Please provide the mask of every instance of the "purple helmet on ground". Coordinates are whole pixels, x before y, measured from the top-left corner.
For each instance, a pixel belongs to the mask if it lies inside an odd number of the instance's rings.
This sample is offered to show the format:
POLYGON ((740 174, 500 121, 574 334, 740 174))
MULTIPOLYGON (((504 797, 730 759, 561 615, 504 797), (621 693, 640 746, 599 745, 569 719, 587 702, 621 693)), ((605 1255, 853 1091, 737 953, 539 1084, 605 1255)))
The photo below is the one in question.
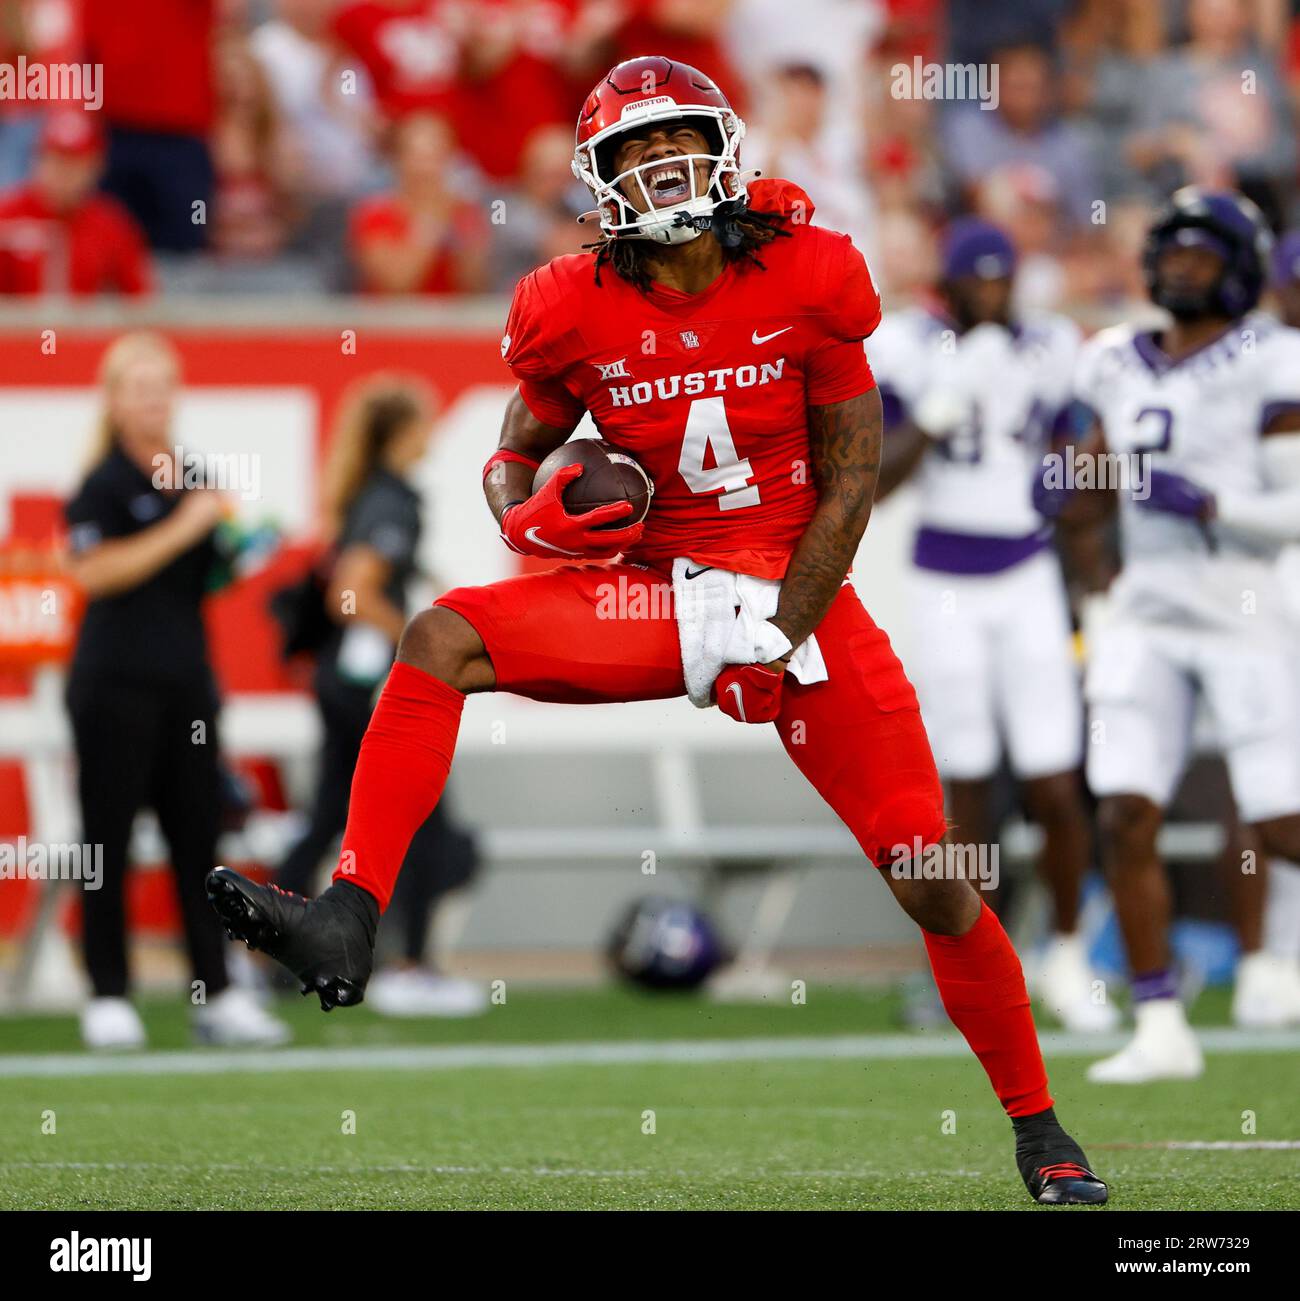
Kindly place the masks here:
POLYGON ((633 983, 659 990, 687 990, 696 988, 727 959, 726 951, 713 924, 703 912, 688 902, 656 897, 637 900, 620 920, 611 937, 607 949, 611 964, 623 978, 633 983))
POLYGON ((1254 308, 1259 301, 1268 272, 1273 240, 1267 222, 1257 206, 1243 195, 1230 191, 1210 191, 1191 185, 1177 190, 1149 230, 1143 253, 1143 270, 1152 301, 1179 316, 1221 315, 1233 320, 1254 308), (1195 300, 1174 297, 1161 286, 1158 275, 1158 261, 1167 248, 1197 246, 1210 248, 1223 259, 1223 271, 1213 286, 1195 300))

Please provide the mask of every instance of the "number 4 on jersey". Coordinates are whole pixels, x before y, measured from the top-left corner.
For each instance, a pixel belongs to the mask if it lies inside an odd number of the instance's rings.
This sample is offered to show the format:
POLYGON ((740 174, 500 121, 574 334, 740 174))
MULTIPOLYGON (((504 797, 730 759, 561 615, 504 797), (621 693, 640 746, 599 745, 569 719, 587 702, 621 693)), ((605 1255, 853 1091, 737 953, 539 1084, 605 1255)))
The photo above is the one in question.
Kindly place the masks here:
POLYGON ((757 505, 760 501, 758 485, 749 483, 753 473, 750 461, 738 457, 726 415, 723 397, 693 400, 688 414, 678 470, 693 493, 719 493, 718 508, 725 511, 757 505), (714 465, 706 469, 705 460, 711 448, 714 465))

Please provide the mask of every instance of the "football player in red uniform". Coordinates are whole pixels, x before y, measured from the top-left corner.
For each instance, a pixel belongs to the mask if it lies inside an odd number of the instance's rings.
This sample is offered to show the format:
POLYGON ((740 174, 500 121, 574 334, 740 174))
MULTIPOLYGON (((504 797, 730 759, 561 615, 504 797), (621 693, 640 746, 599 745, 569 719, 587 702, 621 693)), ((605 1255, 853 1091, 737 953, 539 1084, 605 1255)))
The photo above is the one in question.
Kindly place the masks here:
POLYGON ((355 773, 341 863, 331 887, 313 902, 255 885, 222 868, 210 876, 210 893, 230 932, 275 955, 330 1007, 362 1000, 375 929, 412 835, 437 802, 448 774, 466 692, 503 690, 553 702, 631 701, 684 695, 683 592, 709 570, 778 593, 770 618, 750 622, 747 662, 727 662, 713 683, 717 706, 743 723, 774 723, 790 757, 845 823, 922 932, 946 1009, 979 1058, 1015 1128, 1017 1164, 1031 1194, 1041 1202, 1104 1202, 1108 1192, 1055 1117, 1019 961, 997 919, 967 879, 925 879, 907 869, 912 858, 944 844, 942 792, 911 683, 846 578, 870 513, 880 459, 881 405, 861 344, 880 321, 879 299, 863 257, 845 236, 808 224, 812 205, 800 189, 780 181, 746 184, 737 155, 745 128, 715 84, 691 66, 643 57, 616 66, 588 97, 578 123, 575 169, 596 197, 603 236, 593 252, 556 258, 519 282, 501 350, 520 386, 508 404, 498 450, 486 463, 483 489, 506 543, 521 553, 587 562, 450 592, 410 621, 370 725, 355 773), (568 439, 585 411, 609 440, 632 453, 654 478, 655 497, 645 522, 619 524, 632 508, 625 502, 570 515, 561 494, 581 467, 560 470, 534 495, 531 483, 540 460, 568 439), (610 618, 600 595, 614 585, 649 609, 675 570, 678 619, 610 618))

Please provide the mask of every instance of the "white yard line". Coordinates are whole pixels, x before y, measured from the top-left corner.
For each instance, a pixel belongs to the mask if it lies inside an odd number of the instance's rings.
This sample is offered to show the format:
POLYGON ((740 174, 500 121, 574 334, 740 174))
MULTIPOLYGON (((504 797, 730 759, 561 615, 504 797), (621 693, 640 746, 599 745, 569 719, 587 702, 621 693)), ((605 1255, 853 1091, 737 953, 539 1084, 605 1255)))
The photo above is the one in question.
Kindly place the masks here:
POLYGON ((1300 1151, 1300 1140, 1172 1140, 1166 1141, 1135 1143, 1104 1143, 1092 1145, 1101 1150, 1146 1151, 1150 1150, 1185 1151, 1300 1151))
MULTIPOLYGON (((269 1166, 259 1163, 226 1163, 95 1161, 0 1161, 0 1171, 32 1170, 44 1173, 127 1173, 207 1176, 219 1173, 256 1177, 320 1175, 331 1177, 386 1176, 455 1177, 478 1176, 598 1180, 673 1179, 688 1181, 704 1178, 721 1178, 737 1181, 821 1180, 942 1179, 986 1180, 1006 1177, 1006 1169, 930 1168, 787 1169, 779 1167, 738 1167, 710 1165, 707 1170, 676 1168, 665 1169, 575 1168, 540 1166, 523 1166, 378 1164, 269 1166)), ((1182 1170, 1141 1169, 1143 1182, 1185 1183, 1189 1176, 1182 1170)), ((1108 1150, 1122 1149, 1124 1145, 1089 1145, 1108 1150)))
MULTIPOLYGON (((432 1070, 724 1063, 763 1060, 896 1060, 964 1057, 970 1050, 956 1035, 880 1035, 530 1044, 367 1046, 293 1048, 265 1051, 202 1050, 113 1055, 70 1053, 0 1055, 0 1078, 88 1078, 121 1075, 207 1075, 231 1073, 261 1074, 333 1070, 432 1070)), ((1300 1031, 1253 1032, 1225 1028, 1199 1031, 1200 1044, 1210 1055, 1300 1050, 1300 1031)), ((1046 1057, 1101 1056, 1120 1047, 1128 1040, 1124 1034, 1089 1036, 1050 1032, 1040 1037, 1046 1057)))

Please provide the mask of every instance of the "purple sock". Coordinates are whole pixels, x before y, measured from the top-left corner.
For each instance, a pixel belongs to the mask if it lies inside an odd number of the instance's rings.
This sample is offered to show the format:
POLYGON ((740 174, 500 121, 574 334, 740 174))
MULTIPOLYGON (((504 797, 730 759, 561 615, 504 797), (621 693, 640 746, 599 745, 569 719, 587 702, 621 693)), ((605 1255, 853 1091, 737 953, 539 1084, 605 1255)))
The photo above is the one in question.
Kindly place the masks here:
POLYGON ((1134 976, 1131 982, 1131 989, 1135 1003, 1161 999, 1172 999, 1177 997, 1177 986, 1174 974, 1171 968, 1165 968, 1156 971, 1134 976))

